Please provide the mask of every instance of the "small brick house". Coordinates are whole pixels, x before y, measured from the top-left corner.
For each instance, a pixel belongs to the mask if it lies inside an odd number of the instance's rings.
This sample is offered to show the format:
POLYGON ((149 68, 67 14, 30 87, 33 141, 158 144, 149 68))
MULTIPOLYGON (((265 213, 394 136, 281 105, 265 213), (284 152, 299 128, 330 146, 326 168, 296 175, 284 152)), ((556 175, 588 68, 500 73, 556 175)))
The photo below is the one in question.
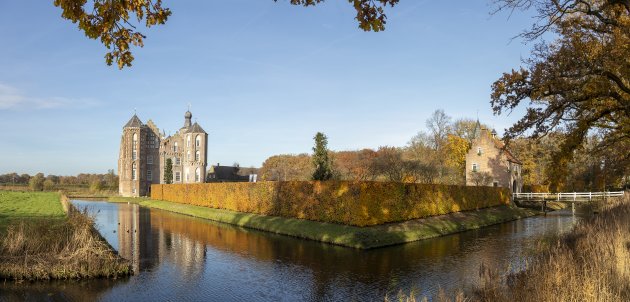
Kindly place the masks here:
POLYGON ((523 182, 522 179, 522 163, 506 148, 502 141, 497 138, 496 131, 482 128, 478 120, 477 122, 471 147, 466 156, 466 186, 473 186, 478 185, 501 187, 509 188, 513 192, 521 192, 523 182))

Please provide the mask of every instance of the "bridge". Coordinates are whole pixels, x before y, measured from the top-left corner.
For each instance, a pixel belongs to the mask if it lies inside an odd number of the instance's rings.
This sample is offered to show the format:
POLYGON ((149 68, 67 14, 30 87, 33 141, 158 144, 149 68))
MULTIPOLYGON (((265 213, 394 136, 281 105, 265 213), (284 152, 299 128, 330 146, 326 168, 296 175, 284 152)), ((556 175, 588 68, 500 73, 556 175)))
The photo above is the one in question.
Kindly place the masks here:
POLYGON ((571 202, 573 210, 576 202, 590 202, 598 200, 607 200, 608 198, 619 197, 623 197, 625 193, 624 191, 615 191, 613 192, 579 192, 557 193, 513 193, 513 199, 515 203, 524 202, 541 202, 541 207, 544 212, 547 201, 560 201, 571 202))

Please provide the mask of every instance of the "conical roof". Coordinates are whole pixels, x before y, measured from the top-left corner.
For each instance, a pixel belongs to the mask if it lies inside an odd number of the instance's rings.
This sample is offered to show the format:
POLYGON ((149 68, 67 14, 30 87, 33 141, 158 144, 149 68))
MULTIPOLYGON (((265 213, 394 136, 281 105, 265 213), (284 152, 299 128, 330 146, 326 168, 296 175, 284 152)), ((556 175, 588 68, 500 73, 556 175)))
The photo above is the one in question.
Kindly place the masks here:
POLYGON ((143 124, 136 114, 134 114, 124 127, 124 128, 135 127, 142 127, 143 125, 143 124))
POLYGON ((187 133, 206 133, 202 127, 196 122, 188 129, 187 133))

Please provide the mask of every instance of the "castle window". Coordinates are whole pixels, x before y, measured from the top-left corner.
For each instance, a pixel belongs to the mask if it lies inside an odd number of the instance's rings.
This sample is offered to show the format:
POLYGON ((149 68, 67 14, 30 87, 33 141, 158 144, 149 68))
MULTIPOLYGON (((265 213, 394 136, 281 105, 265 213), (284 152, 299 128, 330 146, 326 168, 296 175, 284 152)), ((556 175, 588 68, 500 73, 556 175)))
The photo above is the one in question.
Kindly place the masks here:
POLYGON ((151 170, 147 170, 147 180, 152 180, 152 172, 151 170))
POLYGON ((147 164, 153 164, 153 157, 152 155, 148 155, 147 158, 147 164))
POLYGON ((187 160, 190 161, 191 159, 191 152, 189 151, 187 151, 187 160))
POLYGON ((201 139, 199 135, 197 135, 195 141, 196 141, 195 143, 197 148, 201 146, 201 139))
POLYGON ((137 147, 138 143, 137 139, 137 135, 138 134, 134 133, 132 139, 132 160, 136 160, 137 158, 137 147))
POLYGON ((477 153, 478 155, 482 155, 482 148, 480 147, 477 148, 477 153))
POLYGON ((187 137, 187 147, 190 147, 191 143, 191 137, 189 134, 187 137))
POLYGON ((178 151, 178 144, 179 143, 175 142, 173 147, 173 151, 176 152, 178 151))
POLYGON ((195 182, 200 182, 200 168, 196 168, 195 173, 195 182))
POLYGON ((473 163, 472 166, 472 172, 478 172, 478 168, 479 168, 477 163, 473 163))
POLYGON ((179 157, 175 157, 175 160, 174 161, 176 165, 180 165, 181 163, 181 161, 179 157))
POLYGON ((498 187, 498 182, 496 181, 493 182, 493 187, 498 187))
POLYGON ((181 182, 181 172, 177 171, 176 173, 175 171, 175 182, 181 182))
POLYGON ((195 154, 195 161, 199 161, 200 159, 200 151, 196 151, 195 154))
POLYGON ((132 180, 136 180, 137 179, 136 175, 137 177, 136 170, 137 172, 137 167, 136 163, 133 163, 132 166, 132 180))
POLYGON ((149 148, 154 148, 155 142, 156 142, 155 137, 155 136, 152 132, 147 135, 147 144, 149 148))

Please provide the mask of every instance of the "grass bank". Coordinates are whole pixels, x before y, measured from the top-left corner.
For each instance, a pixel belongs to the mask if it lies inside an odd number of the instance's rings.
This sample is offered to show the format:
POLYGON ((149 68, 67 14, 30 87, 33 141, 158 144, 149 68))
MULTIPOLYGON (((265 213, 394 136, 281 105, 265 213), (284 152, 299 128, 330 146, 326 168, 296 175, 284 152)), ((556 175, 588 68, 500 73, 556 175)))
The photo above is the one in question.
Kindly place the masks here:
POLYGON ((157 200, 139 200, 139 204, 143 206, 161 209, 192 216, 264 231, 334 244, 353 248, 368 249, 393 245, 441 236, 473 229, 535 215, 536 211, 503 206, 456 213, 376 226, 364 227, 359 227, 297 219, 244 213, 220 209, 216 209, 157 200))
POLYGON ((128 262, 117 255, 93 227, 93 220, 87 213, 78 211, 66 203, 67 215, 62 206, 63 197, 56 193, 16 192, 0 191, 0 225, 2 225, 0 241, 0 279, 27 280, 59 279, 103 277, 117 277, 131 274, 131 268, 128 262))
POLYGON ((18 223, 25 220, 43 220, 55 222, 62 222, 66 217, 59 199, 60 197, 58 193, 46 192, 28 192, 0 191, 0 237, 4 236, 8 226, 18 223))

